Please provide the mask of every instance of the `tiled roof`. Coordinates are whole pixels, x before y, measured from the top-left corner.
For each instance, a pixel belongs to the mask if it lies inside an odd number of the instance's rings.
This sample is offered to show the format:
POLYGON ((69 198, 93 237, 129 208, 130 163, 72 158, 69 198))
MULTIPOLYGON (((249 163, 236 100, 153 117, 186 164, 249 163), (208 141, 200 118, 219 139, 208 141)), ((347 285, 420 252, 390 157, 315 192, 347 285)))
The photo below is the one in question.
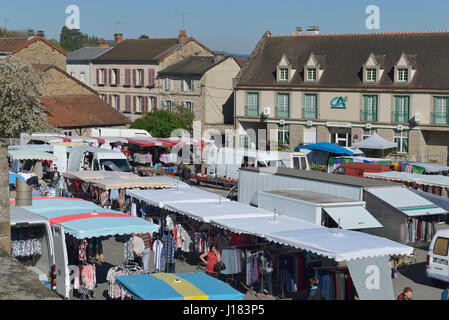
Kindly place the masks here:
POLYGON ((68 53, 67 58, 67 63, 74 62, 84 61, 88 61, 111 49, 113 49, 109 47, 85 47, 68 53))
POLYGON ((124 125, 130 123, 130 121, 118 111, 112 107, 96 95, 92 94, 87 95, 75 95, 65 96, 41 97, 40 101, 44 108, 47 114, 47 122, 54 127, 89 127, 115 125, 124 125))
POLYGON ((171 65, 164 69, 158 72, 159 75, 171 74, 176 75, 202 75, 216 64, 214 62, 214 57, 208 56, 191 56, 171 65))
POLYGON ((234 59, 240 67, 242 67, 249 61, 246 59, 238 58, 234 57, 234 59))
POLYGON ((122 61, 134 61, 151 62, 156 60, 158 56, 178 44, 178 38, 167 38, 165 39, 127 39, 116 45, 111 49, 92 60, 95 62, 122 61))
POLYGON ((271 35, 268 31, 253 53, 248 64, 239 76, 238 86, 269 86, 327 88, 368 88, 387 89, 396 88, 419 89, 449 89, 449 31, 439 31, 437 32, 410 32, 339 34, 325 34, 311 35, 307 34, 279 36, 271 35), (304 66, 312 53, 316 56, 325 56, 325 67, 321 79, 316 83, 304 82, 304 66), (378 84, 364 84, 362 80, 362 66, 366 61, 371 53, 375 55, 384 71, 378 84), (394 67, 403 53, 416 72, 410 84, 394 84, 393 75, 394 67), (275 72, 276 67, 284 53, 296 71, 290 83, 277 84, 275 72))
POLYGON ((39 40, 42 41, 54 49, 58 51, 64 55, 66 55, 66 53, 62 50, 57 47, 44 38, 39 36, 35 36, 35 37, 29 40, 28 39, 27 37, 11 38, 0 38, 0 52, 9 52, 13 54, 14 54, 30 45, 31 44, 39 40))

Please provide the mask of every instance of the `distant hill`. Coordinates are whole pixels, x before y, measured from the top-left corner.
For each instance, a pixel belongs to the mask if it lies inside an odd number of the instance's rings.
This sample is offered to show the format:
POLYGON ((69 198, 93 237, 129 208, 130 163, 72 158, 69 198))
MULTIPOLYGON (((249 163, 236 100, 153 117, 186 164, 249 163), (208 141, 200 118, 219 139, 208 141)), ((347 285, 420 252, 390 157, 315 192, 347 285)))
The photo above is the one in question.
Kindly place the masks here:
POLYGON ((248 54, 242 54, 230 53, 226 51, 214 51, 218 54, 221 54, 228 55, 238 58, 248 60, 250 55, 248 54))

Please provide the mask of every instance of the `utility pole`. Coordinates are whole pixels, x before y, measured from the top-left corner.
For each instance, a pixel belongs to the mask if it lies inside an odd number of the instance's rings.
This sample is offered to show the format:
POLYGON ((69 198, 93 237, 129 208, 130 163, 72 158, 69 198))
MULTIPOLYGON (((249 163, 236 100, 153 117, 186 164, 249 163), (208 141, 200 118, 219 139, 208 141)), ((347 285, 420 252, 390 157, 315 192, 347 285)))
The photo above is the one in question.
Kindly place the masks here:
POLYGON ((5 26, 4 29, 5 37, 7 37, 7 22, 11 21, 10 20, 9 18, 5 17, 4 22, 5 26))
POLYGON ((175 12, 175 15, 181 15, 182 17, 182 30, 185 30, 184 23, 184 18, 186 14, 190 14, 190 12, 175 12))

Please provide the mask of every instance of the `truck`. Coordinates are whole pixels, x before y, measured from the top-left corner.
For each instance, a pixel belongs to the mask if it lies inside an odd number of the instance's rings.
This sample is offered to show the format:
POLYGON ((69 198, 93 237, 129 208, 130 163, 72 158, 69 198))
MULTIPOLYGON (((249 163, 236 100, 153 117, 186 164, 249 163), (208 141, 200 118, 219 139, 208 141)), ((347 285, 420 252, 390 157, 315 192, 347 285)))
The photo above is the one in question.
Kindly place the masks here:
POLYGON ((145 130, 141 129, 126 129, 104 128, 93 128, 91 134, 92 137, 146 137, 151 137, 151 134, 145 130))
POLYGON ((95 170, 96 171, 117 171, 132 172, 131 167, 126 157, 123 153, 96 147, 71 147, 56 145, 14 145, 7 148, 11 150, 37 150, 51 153, 56 156, 57 160, 55 162, 59 172, 62 173, 69 171, 95 170))

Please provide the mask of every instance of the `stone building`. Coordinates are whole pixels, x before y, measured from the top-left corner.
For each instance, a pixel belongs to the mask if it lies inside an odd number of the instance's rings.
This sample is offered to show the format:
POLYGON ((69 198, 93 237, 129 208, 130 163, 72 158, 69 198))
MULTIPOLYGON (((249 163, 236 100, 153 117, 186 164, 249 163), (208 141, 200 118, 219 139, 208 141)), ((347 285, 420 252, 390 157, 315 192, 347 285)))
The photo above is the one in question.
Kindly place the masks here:
POLYGON ((18 38, 0 38, 0 60, 9 57, 23 61, 32 65, 35 70, 45 73, 40 100, 47 114, 47 122, 66 134, 89 135, 92 127, 114 127, 123 128, 129 125, 129 120, 116 110, 112 108, 99 97, 97 92, 84 83, 73 77, 66 72, 66 53, 56 47, 41 36, 18 38))
POLYGON ((445 53, 449 42, 449 32, 423 32, 344 34, 319 34, 318 28, 308 28, 307 33, 295 32, 290 35, 272 35, 268 30, 254 49, 247 64, 238 75, 235 84, 235 125, 240 134, 238 143, 242 146, 255 146, 266 148, 265 141, 278 141, 289 150, 300 144, 326 141, 350 147, 352 143, 368 137, 374 132, 387 139, 398 143, 398 148, 388 155, 392 158, 448 164, 449 130, 449 74, 445 68, 449 63, 449 56, 445 53), (267 136, 261 138, 254 133, 258 129, 268 130, 267 136))
POLYGON ((115 46, 92 60, 91 77, 92 87, 99 92, 100 96, 113 107, 121 112, 132 121, 142 116, 142 114, 161 104, 159 94, 163 85, 157 78, 158 72, 169 65, 190 56, 196 55, 207 56, 213 56, 213 51, 209 49, 192 37, 187 37, 185 30, 181 30, 177 38, 123 39, 123 34, 115 34, 115 46))
POLYGON ((221 144, 226 146, 225 135, 225 129, 233 130, 233 107, 234 103, 233 84, 233 78, 237 75, 245 61, 230 56, 218 55, 214 56, 191 56, 169 66, 158 73, 158 77, 162 83, 162 89, 160 93, 161 107, 172 110, 176 106, 181 106, 186 108, 193 112, 195 116, 194 121, 199 121, 197 128, 203 139, 208 140, 208 136, 202 136, 207 129, 210 135, 214 135, 215 140, 221 139, 221 144))

